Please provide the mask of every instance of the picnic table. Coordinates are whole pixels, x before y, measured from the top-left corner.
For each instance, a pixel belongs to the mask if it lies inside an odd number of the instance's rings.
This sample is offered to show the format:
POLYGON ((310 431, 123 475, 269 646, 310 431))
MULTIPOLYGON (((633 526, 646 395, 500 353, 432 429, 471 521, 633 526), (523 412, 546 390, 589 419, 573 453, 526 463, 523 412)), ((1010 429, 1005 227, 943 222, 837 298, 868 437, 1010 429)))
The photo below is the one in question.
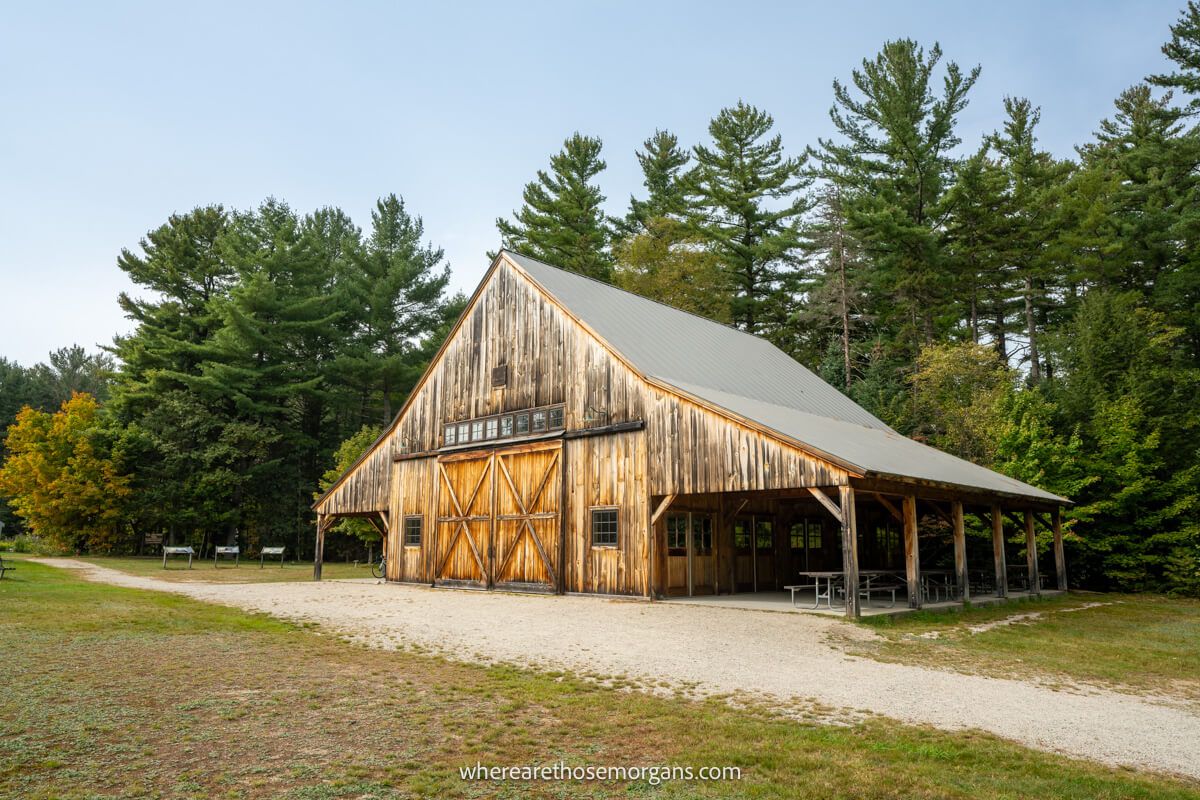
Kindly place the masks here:
POLYGON ((285 547, 279 546, 281 547, 263 547, 260 551, 260 569, 263 569, 265 556, 269 555, 273 556, 279 556, 281 569, 284 565, 284 557, 285 547))
MULTIPOLYGON (((792 606, 796 605, 795 598, 797 590, 814 589, 814 600, 813 609, 819 608, 824 599, 828 608, 833 609, 833 601, 839 589, 844 590, 844 571, 802 571, 796 574, 802 577, 812 579, 813 583, 809 583, 785 586, 791 592, 792 606), (824 581, 824 591, 822 591, 822 581, 824 581)), ((872 592, 891 592, 891 606, 895 605, 896 591, 904 587, 898 578, 898 571, 889 569, 868 569, 859 571, 861 582, 858 591, 870 605, 872 592), (898 579, 888 583, 889 578, 898 579)))
POLYGON ((840 571, 802 571, 797 573, 800 577, 812 579, 813 583, 809 584, 801 584, 785 586, 791 593, 791 601, 794 608, 796 604, 795 599, 797 591, 812 588, 814 592, 814 600, 813 609, 819 608, 822 599, 825 599, 829 608, 833 609, 834 582, 843 580, 844 573, 840 571), (825 592, 821 591, 821 581, 825 580, 825 592))
POLYGON ((240 559, 240 548, 237 546, 218 546, 214 548, 214 568, 218 567, 218 560, 220 556, 232 556, 235 560, 235 567, 238 566, 240 559))
POLYGON ((186 555, 188 558, 188 568, 192 569, 192 562, 195 552, 191 546, 163 546, 163 569, 167 569, 167 562, 168 556, 175 555, 186 555))

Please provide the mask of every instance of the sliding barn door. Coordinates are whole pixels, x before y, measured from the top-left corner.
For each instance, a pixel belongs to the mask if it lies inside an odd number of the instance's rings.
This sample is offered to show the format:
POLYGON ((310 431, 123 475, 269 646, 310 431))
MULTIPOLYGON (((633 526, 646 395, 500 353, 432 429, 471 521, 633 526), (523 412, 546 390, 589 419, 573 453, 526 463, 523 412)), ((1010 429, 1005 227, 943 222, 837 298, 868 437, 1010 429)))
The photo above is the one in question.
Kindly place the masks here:
POLYGON ((550 446, 448 456, 438 461, 437 539, 435 584, 552 591, 559 587, 562 474, 561 443, 550 446))
POLYGON ((487 587, 491 585, 489 550, 493 524, 494 476, 493 456, 489 453, 441 460, 438 464, 437 519, 437 548, 435 560, 434 583, 444 585, 469 585, 487 587))
POLYGON ((494 530, 495 585, 499 587, 553 591, 558 587, 560 570, 559 557, 560 550, 562 473, 561 446, 557 444, 549 448, 496 454, 495 460, 496 482, 496 516, 494 530))

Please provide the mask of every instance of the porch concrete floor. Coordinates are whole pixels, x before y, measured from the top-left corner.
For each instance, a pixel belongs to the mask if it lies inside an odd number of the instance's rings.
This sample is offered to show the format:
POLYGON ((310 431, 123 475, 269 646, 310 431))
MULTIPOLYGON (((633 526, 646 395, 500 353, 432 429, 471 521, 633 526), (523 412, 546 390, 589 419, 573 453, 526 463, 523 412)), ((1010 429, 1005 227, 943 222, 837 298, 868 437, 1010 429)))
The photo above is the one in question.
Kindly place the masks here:
MULTIPOLYGON (((669 597, 664 602, 702 605, 713 607, 792 613, 806 613, 840 617, 844 616, 844 607, 836 601, 831 609, 823 599, 818 608, 814 608, 814 592, 810 590, 796 591, 794 607, 790 591, 768 591, 718 595, 705 595, 689 597, 669 597)), ((904 614, 916 611, 908 607, 905 592, 897 592, 896 605, 889 608, 890 599, 886 596, 873 598, 870 604, 863 602, 862 617, 904 614)), ((970 602, 977 606, 997 604, 1032 597, 1028 592, 1010 591, 1007 598, 999 598, 992 594, 972 596, 970 602)), ((956 600, 925 603, 922 610, 945 610, 963 607, 962 603, 956 600)), ((1041 597, 1050 597, 1060 595, 1058 590, 1042 590, 1041 597)))

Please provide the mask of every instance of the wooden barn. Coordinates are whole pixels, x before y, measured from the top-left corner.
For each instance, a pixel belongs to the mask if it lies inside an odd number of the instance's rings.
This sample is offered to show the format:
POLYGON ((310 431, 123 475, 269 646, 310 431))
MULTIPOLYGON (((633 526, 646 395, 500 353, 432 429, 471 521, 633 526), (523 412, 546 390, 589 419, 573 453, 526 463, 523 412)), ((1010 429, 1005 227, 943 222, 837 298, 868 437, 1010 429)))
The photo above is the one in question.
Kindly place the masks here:
POLYGON ((943 598, 960 602, 980 593, 1042 592, 1036 541, 1039 524, 1052 533, 1053 589, 1067 588, 1060 519, 1062 498, 903 437, 763 339, 512 252, 499 253, 446 341, 389 428, 314 506, 318 518, 315 575, 319 580, 325 530, 338 517, 367 517, 384 533, 388 580, 442 586, 654 597, 778 591, 797 584, 810 587, 810 598, 855 615, 890 589, 912 608, 943 598), (964 515, 980 519, 992 539, 964 536, 964 515))

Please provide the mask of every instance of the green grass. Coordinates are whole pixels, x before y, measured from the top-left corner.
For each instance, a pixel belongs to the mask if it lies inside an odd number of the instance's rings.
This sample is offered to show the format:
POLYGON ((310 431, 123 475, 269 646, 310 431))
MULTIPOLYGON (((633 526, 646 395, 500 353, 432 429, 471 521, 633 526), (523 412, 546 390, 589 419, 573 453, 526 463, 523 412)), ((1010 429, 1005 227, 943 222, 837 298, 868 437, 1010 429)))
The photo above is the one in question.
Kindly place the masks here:
POLYGON ((415 654, 367 650, 314 630, 182 597, 89 583, 63 571, 26 561, 0 586, 0 797, 42 798, 133 797, 327 798, 470 797, 1003 798, 1196 798, 1200 786, 1161 776, 1112 769, 1030 750, 978 732, 948 733, 881 720, 839 726, 781 719, 759 710, 736 710, 718 700, 698 702, 608 689, 570 675, 464 665, 415 654), (743 769, 741 781, 665 783, 470 784, 459 779, 459 766, 552 763, 561 760, 573 765, 734 765, 743 769))
POLYGON ((883 660, 951 668, 990 675, 1041 678, 1051 681, 1080 681, 1140 693, 1152 691, 1200 702, 1200 602, 1152 595, 1114 595, 1083 593, 1041 600, 1029 600, 996 606, 974 607, 962 612, 923 612, 891 618, 869 618, 863 622, 884 637, 881 643, 855 646, 860 654, 883 660), (1014 624, 995 626, 979 633, 969 628, 1016 618, 1014 624), (1037 618, 1018 619, 1031 613, 1037 618))
MULTIPOLYGON (((137 575, 147 576, 170 581, 199 581, 229 583, 304 581, 312 579, 313 567, 311 562, 294 563, 289 561, 281 568, 277 559, 273 564, 269 559, 260 570, 258 558, 243 559, 238 567, 233 567, 232 562, 222 559, 219 566, 215 566, 211 558, 203 561, 194 558, 192 569, 188 570, 186 558, 175 556, 169 557, 167 568, 163 568, 161 557, 122 557, 82 556, 79 560, 137 575)), ((369 564, 363 563, 357 565, 338 562, 328 562, 323 565, 323 579, 371 578, 369 564)))

